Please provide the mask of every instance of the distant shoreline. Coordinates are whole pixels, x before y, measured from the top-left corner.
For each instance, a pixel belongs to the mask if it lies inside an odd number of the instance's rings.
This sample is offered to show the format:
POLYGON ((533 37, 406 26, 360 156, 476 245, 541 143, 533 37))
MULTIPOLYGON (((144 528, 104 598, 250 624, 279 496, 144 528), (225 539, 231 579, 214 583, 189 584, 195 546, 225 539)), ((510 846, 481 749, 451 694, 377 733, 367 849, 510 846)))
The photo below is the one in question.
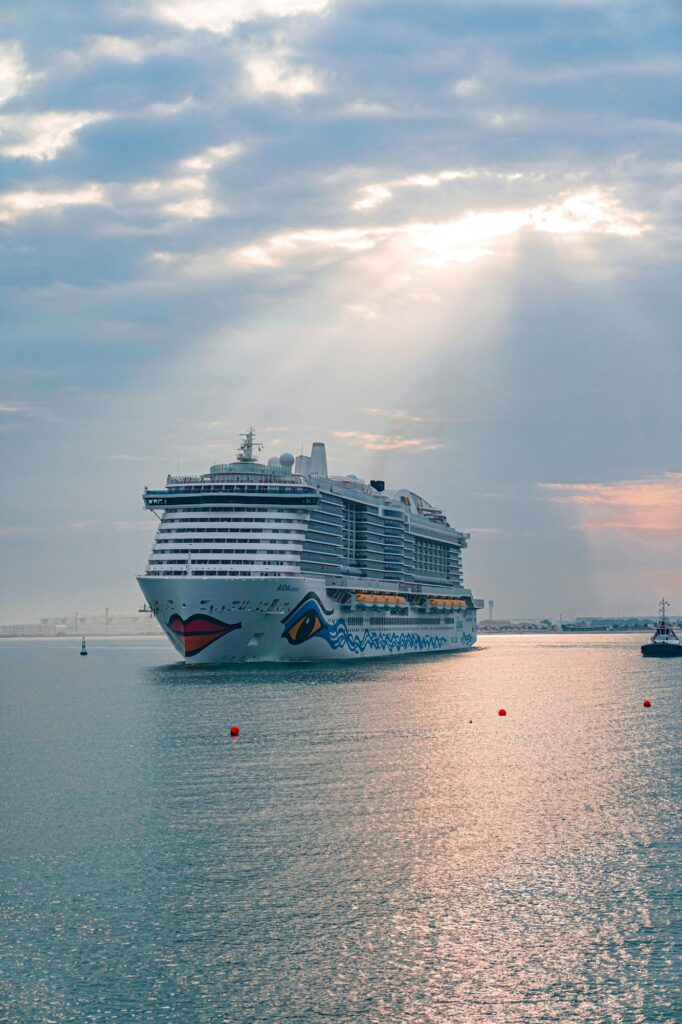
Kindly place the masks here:
POLYGON ((112 640, 135 639, 164 639, 165 635, 161 630, 153 632, 145 633, 123 634, 110 634, 81 632, 77 634, 66 634, 49 636, 33 635, 12 634, 0 635, 0 640, 43 640, 48 641, 59 640, 80 641, 84 635, 87 640, 104 639, 112 640))
MULTIPOLYGON (((500 636, 535 636, 568 637, 572 638, 596 635, 601 636, 605 635, 634 636, 649 635, 650 630, 598 629, 567 631, 520 629, 510 629, 506 630, 479 631, 477 638, 478 642, 485 638, 500 636)), ((86 633, 47 636, 14 634, 0 635, 0 640, 39 640, 50 641, 57 640, 80 641, 84 635, 87 640, 95 640, 104 639, 111 640, 166 639, 162 630, 146 633, 122 634, 86 633)))
POLYGON ((605 629, 567 630, 515 629, 479 630, 477 635, 479 640, 481 637, 523 635, 552 636, 563 636, 570 637, 596 635, 650 635, 651 629, 645 628, 633 630, 627 629, 605 629))

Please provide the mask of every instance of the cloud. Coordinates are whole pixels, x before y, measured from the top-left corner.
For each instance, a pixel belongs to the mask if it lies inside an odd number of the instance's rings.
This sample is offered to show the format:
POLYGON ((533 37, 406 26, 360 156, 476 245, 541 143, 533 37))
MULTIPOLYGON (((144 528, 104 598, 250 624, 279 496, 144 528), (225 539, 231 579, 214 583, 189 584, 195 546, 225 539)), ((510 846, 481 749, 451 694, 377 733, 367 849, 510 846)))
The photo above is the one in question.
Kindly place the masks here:
POLYGON ((175 103, 153 103, 121 112, 99 110, 95 111, 45 111, 38 113, 21 113, 0 115, 0 155, 14 159, 25 158, 37 162, 54 160, 60 152, 74 144, 80 131, 89 125, 117 119, 132 120, 164 119, 182 114, 196 105, 191 96, 175 103))
POLYGON ((164 206, 165 211, 174 216, 186 219, 205 219, 213 217, 216 213, 217 209, 209 198, 204 196, 196 196, 173 203, 169 203, 164 206))
POLYGON ((352 209, 362 211, 374 209, 388 201, 397 190, 413 187, 426 189, 437 188, 440 184, 457 180, 464 180, 478 177, 480 172, 473 170, 455 170, 448 169, 432 174, 422 173, 363 186, 359 191, 359 197, 352 205, 352 209))
POLYGON ((0 105, 19 94, 29 79, 21 48, 17 43, 0 43, 0 105))
POLYGON ((247 59, 244 66, 250 89, 257 94, 274 94, 289 98, 293 98, 322 91, 319 78, 308 68, 294 68, 289 64, 287 51, 278 50, 270 53, 258 55, 247 59))
POLYGON ((365 304, 351 303, 352 304, 347 304, 345 308, 354 315, 366 320, 371 320, 378 319, 380 315, 380 311, 374 306, 370 306, 365 304))
POLYGON ((515 81, 526 83, 542 85, 557 83, 582 82, 594 78, 621 76, 662 77, 678 77, 682 71, 682 60, 678 55, 661 53, 655 58, 632 60, 591 61, 578 65, 550 65, 546 68, 530 69, 526 67, 515 69, 510 73, 515 81))
POLYGON ((405 449, 417 451, 428 451, 443 448, 442 444, 431 439, 417 438, 408 438, 398 435, 386 435, 355 431, 333 431, 334 436, 366 450, 377 451, 385 451, 405 449))
MULTIPOLYGON (((494 102, 503 102, 506 95, 512 95, 520 87, 530 87, 531 95, 536 97, 549 86, 584 86, 593 80, 624 78, 678 78, 682 69, 682 60, 677 54, 662 52, 655 57, 603 60, 592 57, 575 64, 554 63, 530 64, 526 61, 513 63, 500 55, 495 59, 484 60, 473 75, 458 79, 451 88, 454 95, 461 99, 482 98, 494 102)), ((500 127, 525 121, 529 125, 533 119, 529 112, 502 112, 493 110, 482 115, 492 127, 500 127)))
POLYGON ((62 75, 66 72, 83 71, 86 65, 96 65, 103 62, 117 62, 123 64, 141 64, 150 57, 181 54, 184 50, 183 40, 176 37, 124 36, 112 34, 98 34, 87 36, 80 41, 77 49, 71 48, 60 51, 45 69, 46 76, 53 77, 62 75))
POLYGON ((466 97, 476 94, 480 89, 480 81, 477 76, 473 76, 466 79, 460 79, 453 88, 455 95, 462 97, 466 97))
POLYGON ((403 229, 390 227, 369 229, 352 227, 350 228, 312 228, 282 233, 271 236, 263 242, 242 247, 231 254, 234 264, 248 269, 278 267, 288 260, 305 253, 323 252, 325 250, 337 250, 356 253, 372 249, 383 240, 387 240, 403 229))
POLYGON ((220 165, 236 157, 243 150, 239 143, 230 143, 207 148, 194 155, 184 158, 177 163, 176 167, 180 174, 163 179, 151 179, 135 183, 128 189, 121 186, 118 190, 121 201, 151 206, 175 217, 187 219, 206 219, 226 210, 210 196, 210 172, 220 165))
MULTIPOLYGON (((86 51, 86 55, 95 59, 107 59, 136 64, 141 62, 153 53, 163 52, 169 48, 168 44, 155 44, 151 45, 145 41, 113 35, 100 35, 92 37, 86 51)), ((78 59, 82 59, 83 53, 74 54, 78 59)))
POLYGON ((177 41, 167 39, 153 40, 141 38, 133 39, 123 36, 92 36, 88 41, 86 48, 79 52, 71 51, 68 55, 81 61, 86 57, 96 61, 101 60, 118 60, 124 63, 140 63, 155 54, 172 53, 178 50, 177 41))
POLYGON ((336 251, 342 254, 356 254, 372 250, 387 242, 397 243, 404 248, 406 258, 423 266, 438 267, 470 262, 492 254, 500 240, 528 231, 561 235, 586 234, 638 237, 650 227, 643 213, 626 209, 609 189, 593 188, 582 192, 564 193, 552 201, 530 207, 475 211, 470 211, 454 220, 365 227, 312 228, 274 234, 262 242, 244 246, 230 255, 231 263, 246 269, 276 268, 294 258, 336 251))
POLYGON ((100 205, 107 202, 107 197, 102 187, 96 184, 93 184, 69 191, 46 191, 28 190, 21 192, 8 193, 0 194, 0 221, 9 222, 36 212, 47 211, 58 212, 66 207, 80 205, 100 205))
POLYGON ((435 189, 446 183, 457 181, 480 179, 495 181, 516 181, 522 179, 537 181, 542 180, 544 176, 542 173, 504 172, 497 172, 484 169, 445 169, 434 173, 419 173, 363 186, 359 190, 359 197, 352 205, 352 209, 359 211, 369 211, 383 205, 394 196, 395 192, 408 188, 435 189))
POLYGON ((428 422, 427 417, 410 414, 402 410, 391 411, 379 408, 364 408, 364 412, 371 415, 377 415, 391 419, 414 423, 419 423, 428 422))
POLYGON ((603 234, 614 234, 626 237, 638 237, 649 228, 642 213, 626 210, 615 198, 611 191, 606 192, 594 188, 587 191, 566 195, 561 202, 538 207, 532 210, 529 225, 538 231, 556 234, 572 234, 588 232, 603 234))
POLYGON ((152 6, 152 12, 157 19, 175 24, 188 31, 203 30, 222 35, 228 35, 241 23, 263 18, 283 18, 297 15, 316 14, 324 14, 329 5, 329 0, 160 0, 152 6))
POLYGON ((673 533, 682 534, 682 473, 667 472, 659 476, 636 480, 627 480, 608 483, 573 484, 559 483, 544 483, 539 486, 553 494, 550 500, 562 504, 571 505, 577 508, 583 528, 590 530, 623 530, 636 532, 673 533))
POLYGON ((210 147, 206 149, 194 156, 186 158, 181 161, 181 166, 187 170, 204 172, 209 171, 219 164, 232 159, 238 155, 242 150, 240 143, 230 143, 225 145, 210 147))
POLYGON ((151 118, 158 119, 169 118, 186 113, 189 110, 197 106, 195 98, 188 96, 174 103, 162 102, 155 102, 147 105, 137 110, 132 110, 124 116, 131 118, 143 119, 145 120, 151 118))
POLYGON ((343 110, 343 113, 350 116, 362 118, 382 118, 393 117, 397 115, 398 111, 387 104, 360 99, 350 102, 343 110))
POLYGON ((0 401, 0 414, 25 414, 31 412, 31 408, 28 406, 21 403, 6 402, 0 401))
POLYGON ((107 120, 110 115, 101 111, 50 111, 37 114, 17 114, 0 116, 0 154, 12 158, 25 158, 35 161, 53 160, 61 150, 73 144, 79 131, 87 125, 107 120))
POLYGON ((188 220, 203 219, 213 216, 217 212, 217 208, 206 193, 207 183, 204 175, 186 176, 175 178, 168 178, 160 180, 139 181, 130 188, 129 197, 133 204, 152 207, 154 211, 158 209, 175 217, 181 217, 188 220))

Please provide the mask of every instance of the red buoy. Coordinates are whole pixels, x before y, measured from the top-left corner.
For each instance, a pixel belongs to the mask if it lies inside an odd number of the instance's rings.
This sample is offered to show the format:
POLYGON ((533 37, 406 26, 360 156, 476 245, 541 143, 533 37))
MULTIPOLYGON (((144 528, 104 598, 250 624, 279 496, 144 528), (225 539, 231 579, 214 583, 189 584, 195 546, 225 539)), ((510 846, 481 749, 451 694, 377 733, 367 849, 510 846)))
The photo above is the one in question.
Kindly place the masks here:
POLYGON ((651 707, 651 701, 647 699, 643 701, 643 706, 647 708, 651 707))
POLYGON ((230 729, 230 736, 235 737, 239 736, 240 732, 239 727, 235 725, 233 725, 230 729))
POLYGON ((506 716, 507 713, 505 709, 504 708, 500 708, 502 709, 499 709, 498 714, 500 716, 506 716))

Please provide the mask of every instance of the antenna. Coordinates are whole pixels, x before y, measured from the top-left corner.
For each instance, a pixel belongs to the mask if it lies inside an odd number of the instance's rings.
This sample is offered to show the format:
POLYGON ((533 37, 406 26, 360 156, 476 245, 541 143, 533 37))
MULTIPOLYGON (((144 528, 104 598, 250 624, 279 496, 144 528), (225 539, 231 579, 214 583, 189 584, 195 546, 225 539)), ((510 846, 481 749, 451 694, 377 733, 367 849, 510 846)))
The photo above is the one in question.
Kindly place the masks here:
POLYGON ((246 433, 240 434, 242 442, 237 453, 237 461, 241 463, 256 463, 257 459, 254 455, 254 450, 260 451, 263 447, 263 445, 255 441, 255 430, 251 426, 246 433))
POLYGON ((659 605, 659 609, 660 615, 662 620, 665 620, 666 607, 670 607, 670 603, 666 601, 663 597, 659 605))

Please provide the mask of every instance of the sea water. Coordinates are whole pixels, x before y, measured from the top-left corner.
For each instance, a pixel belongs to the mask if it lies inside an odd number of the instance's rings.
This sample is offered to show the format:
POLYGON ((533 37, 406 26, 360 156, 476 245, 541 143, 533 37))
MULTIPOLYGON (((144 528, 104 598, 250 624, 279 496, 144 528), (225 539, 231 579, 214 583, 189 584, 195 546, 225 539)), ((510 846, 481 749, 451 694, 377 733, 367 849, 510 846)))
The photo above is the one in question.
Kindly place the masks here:
POLYGON ((163 639, 92 639, 85 659, 78 640, 0 640, 2 871, 2 945, 0 949, 0 1019, 16 1024, 210 1024, 376 1022, 439 1024, 680 1021, 680 708, 682 661, 644 661, 639 652, 640 636, 480 637, 479 649, 463 654, 291 666, 184 667, 163 639))

